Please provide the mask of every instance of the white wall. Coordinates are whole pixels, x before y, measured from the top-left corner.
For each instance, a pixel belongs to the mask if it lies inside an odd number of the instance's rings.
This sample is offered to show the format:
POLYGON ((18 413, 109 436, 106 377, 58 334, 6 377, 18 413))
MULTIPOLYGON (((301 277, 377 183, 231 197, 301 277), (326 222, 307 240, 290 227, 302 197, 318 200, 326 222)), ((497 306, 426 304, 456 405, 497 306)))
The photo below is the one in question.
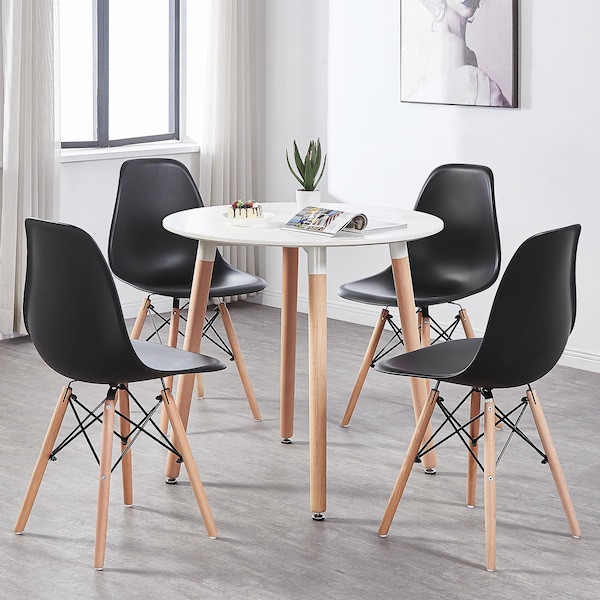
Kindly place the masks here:
MULTIPOLYGON (((291 151, 293 140, 297 141, 300 148, 306 148, 310 139, 320 138, 323 145, 327 149, 328 2, 323 0, 265 0, 265 201, 294 201, 297 183, 288 169, 285 156, 286 150, 291 151)), ((268 288, 263 292, 262 301, 266 304, 280 307, 281 293, 281 251, 267 248, 264 253, 266 257, 264 277, 268 280, 268 288)), ((305 312, 307 308, 306 278, 300 277, 299 309, 305 312)), ((327 173, 319 186, 323 192, 322 199, 327 200, 327 173)), ((306 273, 304 266, 305 256, 301 256, 300 273, 306 273)))
MULTIPOLYGON (((321 186, 327 199, 411 208, 427 174, 438 164, 457 161, 487 164, 494 170, 504 265, 522 240, 540 230, 575 222, 583 223, 578 263, 578 320, 563 363, 600 372, 600 338, 595 312, 600 285, 595 262, 600 256, 600 216, 593 179, 600 156, 596 99, 600 84, 595 74, 596 41, 592 24, 600 21, 600 2, 584 0, 570 13, 559 0, 521 2, 521 108, 516 110, 407 104, 399 101, 400 65, 400 0, 265 0, 265 145, 264 149, 265 201, 293 201, 295 182, 285 165, 285 152, 295 138, 301 144, 320 136, 328 153, 329 170, 321 186)), ((115 155, 100 161, 63 163, 61 219, 86 227, 105 249, 120 165, 125 155, 115 155)), ((371 273, 390 262, 386 248, 351 249, 329 252, 329 317, 372 325, 376 310, 340 299, 335 292, 340 283, 371 273)), ((259 301, 278 307, 281 287, 280 252, 266 251, 260 273, 270 284, 259 301)), ((465 302, 477 331, 483 331, 493 293, 493 289, 465 302)), ((134 315, 140 299, 139 292, 119 286, 127 315, 134 315)), ((302 264, 299 309, 306 310, 305 268, 302 264)), ((175 155, 197 173, 195 154, 175 155)))
MULTIPOLYGON (((532 233, 576 222, 583 223, 578 260, 578 318, 563 363, 600 372, 600 340, 595 311, 600 288, 596 262, 600 256, 600 217, 593 177, 599 163, 597 97, 600 86, 594 59, 597 53, 594 24, 600 20, 600 2, 585 0, 569 11, 561 0, 520 3, 520 109, 502 109, 400 103, 400 2, 396 0, 266 0, 266 201, 291 200, 295 185, 284 163, 284 152, 294 138, 302 140, 320 136, 328 152, 328 195, 335 200, 411 208, 428 173, 437 165, 450 162, 469 162, 489 165, 495 174, 496 196, 504 266, 518 245, 532 233)), ((335 291, 340 283, 371 273, 389 262, 386 248, 367 248, 329 254, 329 316, 371 324, 373 312, 337 298, 335 291)), ((494 289, 465 302, 477 331, 483 332, 494 289)), ((264 302, 277 302, 279 257, 267 255, 266 273, 270 286, 264 302)), ((300 307, 306 307, 304 287, 300 307)))

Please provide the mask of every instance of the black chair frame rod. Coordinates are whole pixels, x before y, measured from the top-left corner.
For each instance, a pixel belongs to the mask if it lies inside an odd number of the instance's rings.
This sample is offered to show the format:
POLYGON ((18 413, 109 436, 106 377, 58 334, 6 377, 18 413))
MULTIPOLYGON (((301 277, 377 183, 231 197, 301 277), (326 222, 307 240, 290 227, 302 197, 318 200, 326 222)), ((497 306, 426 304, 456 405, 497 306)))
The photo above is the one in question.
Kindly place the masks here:
MULTIPOLYGON (((114 399, 118 391, 124 391, 143 414, 143 418, 138 421, 134 421, 127 415, 115 408, 114 414, 128 422, 132 429, 125 435, 114 429, 114 434, 120 441, 123 447, 120 455, 115 461, 111 469, 111 474, 122 460, 139 436, 143 433, 160 445, 177 456, 179 461, 183 460, 181 454, 162 431, 153 419, 154 414, 158 411, 163 401, 162 394, 156 396, 156 404, 147 411, 127 386, 120 384, 115 386, 109 386, 106 398, 114 399), (157 436, 145 428, 150 425, 156 430, 157 436)), ((56 461, 58 453, 60 452, 81 435, 83 435, 97 463, 101 463, 93 443, 88 436, 88 429, 95 424, 103 424, 102 412, 106 399, 103 400, 91 409, 84 405, 73 392, 72 381, 66 388, 70 393, 68 400, 69 405, 75 417, 77 424, 52 451, 49 456, 49 461, 56 461), (86 414, 83 419, 77 407, 86 414)), ((163 391, 167 390, 163 381, 163 391)))
MULTIPOLYGON (((404 345, 404 340, 402 334, 402 330, 396 323, 392 314, 388 312, 386 315, 386 321, 392 331, 392 335, 389 339, 377 352, 373 357, 371 363, 371 368, 379 360, 391 353, 397 348, 404 345)), ((433 344, 443 340, 444 341, 450 340, 461 321, 460 314, 456 315, 451 323, 446 328, 437 322, 429 313, 429 307, 423 307, 418 309, 423 318, 427 318, 429 321, 430 331, 434 332, 435 336, 430 343, 433 344)), ((447 303, 458 306, 461 311, 462 309, 461 305, 455 302, 451 302, 447 303)))
MULTIPOLYGON (((421 463, 422 457, 455 436, 459 438, 482 472, 485 468, 473 450, 477 445, 484 436, 483 432, 476 436, 471 436, 468 432, 471 424, 478 422, 484 417, 484 411, 480 412, 464 422, 458 420, 455 415, 471 397, 473 393, 479 393, 485 398, 492 398, 492 391, 481 388, 472 388, 451 411, 445 406, 445 402, 442 396, 437 397, 437 405, 445 418, 428 439, 423 442, 414 463, 421 463), (438 439, 439 435, 448 424, 454 430, 442 438, 438 439)), ((519 426, 520 422, 528 407, 527 397, 525 395, 516 406, 505 414, 495 403, 496 428, 499 428, 502 424, 506 424, 510 431, 506 440, 496 459, 496 466, 498 466, 515 434, 519 437, 541 456, 541 464, 548 464, 548 457, 519 426), (510 416, 518 412, 517 418, 513 420, 510 416)), ((527 386, 529 392, 533 393, 531 386, 527 386)))
MULTIPOLYGON (((231 348, 213 325, 219 316, 219 307, 215 304, 212 315, 205 317, 205 323, 203 329, 202 336, 228 355, 230 361, 235 361, 235 357, 231 348)), ((148 307, 148 314, 153 326, 153 330, 144 341, 151 341, 155 336, 159 338, 160 343, 164 343, 160 336, 160 332, 166 327, 170 326, 171 321, 156 310, 150 299, 150 295, 146 298, 150 303, 148 307), (160 324, 156 325, 155 318, 160 319, 160 324)), ((180 320, 187 324, 187 319, 184 312, 189 306, 189 302, 186 302, 180 309, 180 298, 173 298, 173 309, 181 311, 179 315, 180 320)), ((185 333, 178 329, 178 335, 183 337, 185 333)))

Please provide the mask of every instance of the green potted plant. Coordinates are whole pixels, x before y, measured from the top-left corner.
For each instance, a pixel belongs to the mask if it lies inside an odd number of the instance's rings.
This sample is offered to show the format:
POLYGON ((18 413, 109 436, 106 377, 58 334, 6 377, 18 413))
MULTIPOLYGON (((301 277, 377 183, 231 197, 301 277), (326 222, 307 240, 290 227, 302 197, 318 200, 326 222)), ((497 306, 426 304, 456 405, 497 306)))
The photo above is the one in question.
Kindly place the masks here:
POLYGON ((303 160, 299 151, 296 141, 293 142, 294 152, 294 158, 295 170, 290 161, 288 152, 286 149, 286 158, 289 169, 293 175, 302 187, 296 191, 296 199, 298 208, 300 209, 306 206, 318 206, 320 203, 320 192, 317 187, 324 173, 326 165, 327 155, 322 155, 320 139, 310 141, 306 154, 303 160))

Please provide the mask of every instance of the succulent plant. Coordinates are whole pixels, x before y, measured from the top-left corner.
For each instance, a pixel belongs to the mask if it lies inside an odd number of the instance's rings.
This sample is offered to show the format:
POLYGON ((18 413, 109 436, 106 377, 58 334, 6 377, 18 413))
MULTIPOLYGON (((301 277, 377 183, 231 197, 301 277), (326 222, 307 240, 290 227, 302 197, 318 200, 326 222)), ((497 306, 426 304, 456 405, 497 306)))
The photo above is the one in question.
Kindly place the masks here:
POLYGON ((320 139, 315 140, 311 140, 304 160, 302 160, 296 141, 293 142, 294 148, 294 159, 296 170, 292 167, 287 150, 286 151, 286 158, 289 169, 305 191, 311 191, 315 190, 323 175, 326 165, 327 155, 323 155, 323 164, 321 165, 322 156, 320 139))

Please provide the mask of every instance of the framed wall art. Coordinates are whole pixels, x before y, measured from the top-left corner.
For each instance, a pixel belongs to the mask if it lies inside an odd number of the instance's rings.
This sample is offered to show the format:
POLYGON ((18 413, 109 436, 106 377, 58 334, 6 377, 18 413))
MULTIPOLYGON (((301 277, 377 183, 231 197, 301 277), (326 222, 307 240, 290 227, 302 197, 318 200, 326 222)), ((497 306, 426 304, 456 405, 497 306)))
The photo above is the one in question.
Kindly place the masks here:
POLYGON ((488 106, 510 108, 518 107, 518 0, 401 0, 401 102, 488 106))

